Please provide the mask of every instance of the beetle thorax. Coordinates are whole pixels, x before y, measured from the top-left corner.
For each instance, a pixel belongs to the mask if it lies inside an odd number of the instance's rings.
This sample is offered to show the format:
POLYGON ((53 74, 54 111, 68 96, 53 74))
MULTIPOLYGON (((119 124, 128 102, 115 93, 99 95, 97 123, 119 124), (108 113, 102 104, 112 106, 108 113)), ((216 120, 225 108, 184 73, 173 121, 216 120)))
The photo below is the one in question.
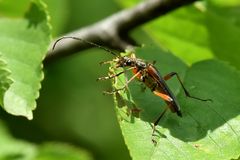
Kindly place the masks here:
POLYGON ((147 66, 146 62, 141 59, 134 58, 132 57, 125 56, 121 57, 116 60, 117 64, 117 67, 135 67, 141 70, 141 69, 145 69, 147 66))
POLYGON ((147 67, 147 63, 141 59, 135 59, 136 64, 134 65, 139 69, 145 69, 147 67))

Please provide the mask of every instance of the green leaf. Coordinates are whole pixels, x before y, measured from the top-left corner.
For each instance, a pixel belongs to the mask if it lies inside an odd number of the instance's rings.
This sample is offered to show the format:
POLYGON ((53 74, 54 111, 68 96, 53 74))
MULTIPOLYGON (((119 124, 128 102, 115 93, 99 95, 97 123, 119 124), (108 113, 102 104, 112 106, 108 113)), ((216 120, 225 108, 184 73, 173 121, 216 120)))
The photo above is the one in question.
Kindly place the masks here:
POLYGON ((10 71, 8 70, 6 62, 5 63, 4 58, 3 60, 1 55, 2 55, 0 52, 0 104, 2 107, 3 103, 3 98, 6 91, 10 86, 10 85, 12 82, 12 80, 10 78, 10 71))
MULTIPOLYGON (((166 105, 159 97, 156 97, 148 88, 144 93, 141 89, 140 82, 136 81, 129 84, 129 91, 125 92, 121 92, 114 97, 120 125, 127 146, 133 159, 139 160, 158 159, 167 159, 182 160, 191 159, 206 160, 204 159, 213 160, 238 158, 240 154, 240 137, 239 133, 240 129, 239 123, 240 123, 239 109, 240 99, 237 95, 239 95, 240 85, 240 73, 233 68, 224 63, 214 60, 201 61, 188 68, 178 59, 169 53, 168 54, 155 48, 145 48, 137 52, 137 56, 151 61, 155 59, 157 61, 156 66, 163 75, 171 71, 176 71, 180 73, 180 77, 184 80, 184 84, 192 96, 203 98, 211 98, 214 102, 205 102, 185 97, 182 88, 179 94, 180 85, 176 79, 170 80, 167 83, 171 89, 177 96, 183 114, 182 118, 168 111, 161 120, 157 128, 158 132, 155 138, 157 142, 156 146, 152 143, 151 138, 152 128, 150 124, 161 114, 166 105), (139 118, 135 112, 140 109, 139 118)), ((125 83, 125 77, 123 76, 115 81, 114 86, 117 89, 125 83)))
POLYGON ((3 108, 9 113, 16 115, 20 115, 25 116, 29 119, 32 119, 32 112, 36 107, 36 100, 39 95, 39 90, 41 87, 40 83, 43 78, 42 65, 42 61, 47 51, 48 46, 50 42, 50 27, 48 23, 48 17, 45 11, 45 5, 40 1, 36 0, 28 3, 29 8, 24 17, 15 19, 5 17, 0 19, 0 51, 2 54, 2 58, 7 64, 7 68, 11 73, 10 78, 14 81, 6 92, 5 92, 3 100, 3 108))

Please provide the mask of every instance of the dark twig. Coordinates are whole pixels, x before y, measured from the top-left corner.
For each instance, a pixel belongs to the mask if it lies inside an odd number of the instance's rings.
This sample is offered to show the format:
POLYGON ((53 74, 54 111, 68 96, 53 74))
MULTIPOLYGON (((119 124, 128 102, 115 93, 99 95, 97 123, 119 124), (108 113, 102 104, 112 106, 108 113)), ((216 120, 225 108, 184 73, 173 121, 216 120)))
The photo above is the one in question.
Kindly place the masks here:
MULTIPOLYGON (((135 41, 130 37, 128 33, 132 30, 141 25, 157 17, 165 14, 171 11, 184 5, 187 5, 197 0, 145 0, 145 1, 135 6, 135 7, 123 10, 99 22, 92 25, 75 31, 63 36, 73 36, 106 46, 110 48, 113 48, 121 50, 125 50, 126 48, 130 48, 136 45, 135 41)), ((73 54, 73 53, 92 47, 88 44, 79 41, 68 39, 69 40, 64 40, 58 43, 58 44, 54 50, 49 50, 49 51, 45 60, 45 63, 56 59, 62 57, 73 54)), ((52 46, 54 42, 52 42, 52 46)))

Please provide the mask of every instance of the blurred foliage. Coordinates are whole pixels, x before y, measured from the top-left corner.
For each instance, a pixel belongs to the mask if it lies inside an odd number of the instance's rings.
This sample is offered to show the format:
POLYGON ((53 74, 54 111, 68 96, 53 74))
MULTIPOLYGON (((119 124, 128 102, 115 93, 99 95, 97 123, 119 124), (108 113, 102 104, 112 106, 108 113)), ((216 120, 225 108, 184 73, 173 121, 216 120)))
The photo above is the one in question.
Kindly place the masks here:
POLYGON ((8 132, 4 124, 0 120, 0 135, 1 139, 0 144, 0 159, 3 160, 62 160, 60 159, 67 160, 91 160, 92 158, 89 154, 89 153, 79 148, 73 147, 69 145, 57 143, 48 143, 37 146, 37 145, 13 138, 8 132))
MULTIPOLYGON (((191 64, 200 60, 208 59, 214 57, 227 61, 240 70, 240 60, 239 55, 240 49, 239 45, 240 41, 240 30, 239 26, 240 22, 240 1, 236 0, 223 1, 215 0, 207 0, 205 1, 197 2, 187 7, 183 7, 175 11, 149 23, 145 25, 144 29, 149 35, 152 38, 160 45, 165 47, 170 50, 176 55, 184 61, 189 64, 191 64)), ((119 0, 118 2, 125 6, 133 6, 133 0, 131 4, 128 2, 119 0)), ((135 0, 135 4, 139 2, 139 0, 135 0)))
MULTIPOLYGON (((140 44, 144 43, 158 49, 164 47, 157 53, 150 49, 139 50, 138 56, 151 61, 157 60, 157 66, 163 75, 173 70, 179 72, 181 77, 185 79, 185 83, 192 94, 215 99, 213 104, 197 102, 185 98, 176 80, 172 80, 168 83, 176 95, 183 109, 184 118, 180 119, 173 114, 166 115, 157 128, 168 138, 158 138, 159 144, 155 149, 151 141, 151 128, 149 124, 161 111, 160 106, 164 104, 158 97, 154 97, 148 89, 143 95, 138 82, 133 82, 130 86, 132 101, 144 110, 140 115, 140 119, 126 113, 126 107, 116 109, 125 141, 133 159, 154 159, 174 157, 174 159, 197 159, 207 157, 213 159, 224 159, 237 158, 239 154, 239 137, 234 132, 239 133, 238 106, 239 100, 235 95, 239 95, 239 72, 226 64, 215 60, 199 61, 214 58, 226 61, 240 70, 239 45, 240 23, 239 12, 240 4, 239 0, 205 0, 177 10, 147 24, 141 29, 135 30, 132 34, 140 44), (171 50, 176 57, 166 50, 171 50), (192 155, 186 157, 190 151, 192 155), (190 63, 193 67, 187 67, 190 63)), ((109 82, 95 82, 98 77, 107 75, 108 66, 99 67, 99 62, 114 58, 105 52, 95 49, 71 56, 45 66, 45 77, 37 104, 38 108, 34 113, 34 119, 29 121, 21 117, 16 117, 6 114, 2 109, 0 113, 1 119, 5 124, 0 123, 0 159, 32 159, 43 160, 66 159, 83 159, 126 160, 130 158, 127 148, 123 142, 113 105, 112 96, 105 96, 100 93, 104 90, 112 89, 109 82), (49 143, 49 141, 57 141, 57 143, 49 143)), ((120 6, 128 7, 133 6, 142 0, 121 1, 117 0, 46 0, 48 14, 38 17, 37 8, 32 13, 25 16, 30 7, 30 0, 23 0, 19 2, 12 0, 1 0, 0 5, 0 17, 1 27, 0 35, 1 55, 12 52, 13 56, 10 68, 14 75, 15 69, 21 70, 17 76, 9 78, 8 61, 0 56, 0 73, 1 79, 0 84, 4 84, 0 91, 2 96, 11 83, 10 79, 21 81, 18 77, 27 77, 32 74, 41 75, 41 71, 33 67, 31 72, 22 69, 20 65, 15 64, 17 51, 22 50, 24 59, 39 66, 38 57, 46 53, 46 48, 49 42, 49 29, 46 21, 40 24, 43 28, 36 27, 34 31, 18 32, 23 26, 24 22, 8 24, 4 17, 10 17, 11 21, 30 19, 37 27, 41 17, 47 20, 49 14, 52 27, 52 35, 55 37, 95 22, 118 11, 120 6), (32 49, 29 42, 23 45, 22 41, 31 42, 39 45, 39 50, 32 49), (9 49, 7 39, 10 35, 16 38, 9 49), (42 33, 43 37, 35 33, 42 33), (8 48, 3 52, 1 48, 8 48)), ((23 87, 13 93, 26 94, 23 87)), ((36 91, 26 98, 37 97, 36 91)), ((128 98, 126 94, 122 94, 123 98, 128 98)), ((128 105, 123 100, 122 105, 128 105)), ((37 84, 34 88, 38 92, 37 84)))

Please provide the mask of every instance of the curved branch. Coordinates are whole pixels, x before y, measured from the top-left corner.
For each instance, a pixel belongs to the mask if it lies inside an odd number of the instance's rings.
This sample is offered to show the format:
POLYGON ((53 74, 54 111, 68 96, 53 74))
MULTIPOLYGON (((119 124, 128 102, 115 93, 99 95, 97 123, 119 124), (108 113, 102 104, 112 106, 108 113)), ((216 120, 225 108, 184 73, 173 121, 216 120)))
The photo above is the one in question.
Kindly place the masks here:
MULTIPOLYGON (((136 44, 134 40, 128 35, 129 32, 139 26, 157 17, 165 14, 171 11, 184 5, 187 5, 197 0, 145 0, 145 1, 135 6, 135 7, 123 10, 92 25, 75 31, 64 36, 73 36, 77 37, 99 44, 107 46, 107 47, 121 50, 125 50, 127 48, 132 47, 136 44)), ((47 55, 45 59, 45 63, 77 52, 91 47, 90 45, 79 41, 69 39, 69 40, 60 41, 54 51, 50 50, 47 55)), ((50 45, 52 46, 54 42, 50 45)))

